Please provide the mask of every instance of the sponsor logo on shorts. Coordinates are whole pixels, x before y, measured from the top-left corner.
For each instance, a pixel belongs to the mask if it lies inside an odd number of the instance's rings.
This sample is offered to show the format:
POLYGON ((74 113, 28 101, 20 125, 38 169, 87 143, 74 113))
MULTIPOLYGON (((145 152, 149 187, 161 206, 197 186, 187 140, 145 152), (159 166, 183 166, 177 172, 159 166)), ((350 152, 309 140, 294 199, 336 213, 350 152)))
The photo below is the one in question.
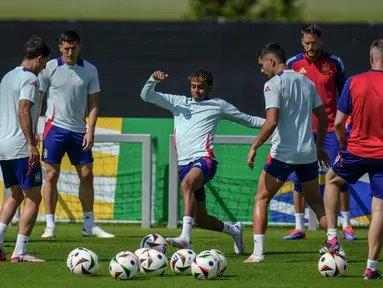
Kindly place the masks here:
POLYGON ((198 162, 199 163, 196 163, 192 166, 198 166, 202 167, 202 164, 198 162))
POLYGON ((35 175, 35 182, 40 182, 41 180, 41 173, 39 172, 38 171, 35 175))

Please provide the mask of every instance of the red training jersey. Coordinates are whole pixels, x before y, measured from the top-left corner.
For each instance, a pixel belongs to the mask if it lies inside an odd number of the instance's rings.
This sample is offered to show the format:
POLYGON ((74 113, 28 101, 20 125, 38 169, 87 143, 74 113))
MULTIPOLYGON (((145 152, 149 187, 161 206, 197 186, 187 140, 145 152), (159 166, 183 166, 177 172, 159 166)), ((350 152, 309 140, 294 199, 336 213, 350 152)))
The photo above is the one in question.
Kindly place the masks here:
MULTIPOLYGON (((311 80, 315 85, 318 93, 323 103, 328 116, 328 132, 334 131, 334 123, 336 114, 337 96, 337 89, 339 94, 340 94, 346 81, 344 66, 342 60, 336 56, 322 51, 320 57, 313 61, 304 53, 299 54, 289 59, 287 62, 288 67, 299 73, 303 74, 311 80)), ((313 121, 312 125, 313 133, 317 134, 317 126, 318 120, 313 114, 313 121)))
POLYGON ((352 77, 348 79, 345 85, 337 107, 338 110, 347 115, 352 115, 352 124, 347 147, 350 153, 362 158, 383 159, 383 127, 381 118, 383 114, 383 70, 370 70, 369 72, 363 73, 352 77))

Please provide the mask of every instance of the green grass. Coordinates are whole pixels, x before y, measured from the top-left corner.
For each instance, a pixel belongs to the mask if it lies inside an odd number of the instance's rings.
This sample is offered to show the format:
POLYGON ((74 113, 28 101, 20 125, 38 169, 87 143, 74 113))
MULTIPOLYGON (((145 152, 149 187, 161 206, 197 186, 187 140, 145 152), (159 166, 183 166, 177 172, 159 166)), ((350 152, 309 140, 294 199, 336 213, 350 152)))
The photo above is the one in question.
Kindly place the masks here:
MULTIPOLYGON (((35 0, 32 2, 28 0, 15 0, 13 1, 1 1, 0 6, 0 19, 57 20, 182 20, 189 7, 188 0, 110 0, 106 1, 102 0, 69 0, 63 1, 41 0, 35 0)), ((383 0, 323 0, 319 1, 315 0, 300 0, 305 7, 304 12, 304 21, 335 22, 383 22, 383 0)))
MULTIPOLYGON (((223 277, 208 281, 199 281, 190 276, 175 276, 169 268, 163 277, 149 277, 141 275, 128 282, 113 280, 108 271, 109 261, 116 253, 125 250, 135 251, 144 235, 156 232, 164 236, 176 236, 181 231, 164 228, 141 229, 138 225, 110 224, 101 225, 106 230, 118 235, 113 239, 82 238, 80 224, 59 224, 57 228, 57 238, 53 240, 41 240, 39 237, 45 227, 39 224, 35 228, 28 247, 32 254, 47 260, 47 263, 20 263, 0 262, 1 287, 69 287, 144 287, 223 287, 228 286, 235 287, 360 287, 367 283, 361 277, 365 268, 367 256, 367 229, 356 229, 359 240, 352 242, 342 241, 348 256, 349 268, 345 276, 340 278, 325 278, 320 275, 317 269, 317 263, 319 259, 318 251, 324 239, 323 231, 307 232, 308 240, 304 241, 284 241, 280 239, 288 233, 288 228, 271 228, 267 231, 265 248, 266 252, 266 263, 243 263, 249 253, 244 256, 238 256, 233 253, 232 240, 227 235, 198 229, 194 229, 192 234, 194 247, 194 251, 199 252, 206 249, 216 248, 222 251, 228 259, 228 268, 223 277), (77 247, 86 247, 97 253, 101 261, 101 267, 96 276, 92 277, 79 277, 72 274, 66 269, 66 259, 68 252, 77 247)), ((8 256, 12 253, 17 232, 16 227, 11 225, 6 233, 5 244, 5 249, 8 256)), ((251 227, 246 227, 244 235, 244 240, 247 246, 247 252, 251 252, 253 247, 251 227)), ((382 287, 380 281, 370 281, 369 287, 382 287)), ((175 252, 175 248, 170 248, 167 254, 168 258, 175 252)))

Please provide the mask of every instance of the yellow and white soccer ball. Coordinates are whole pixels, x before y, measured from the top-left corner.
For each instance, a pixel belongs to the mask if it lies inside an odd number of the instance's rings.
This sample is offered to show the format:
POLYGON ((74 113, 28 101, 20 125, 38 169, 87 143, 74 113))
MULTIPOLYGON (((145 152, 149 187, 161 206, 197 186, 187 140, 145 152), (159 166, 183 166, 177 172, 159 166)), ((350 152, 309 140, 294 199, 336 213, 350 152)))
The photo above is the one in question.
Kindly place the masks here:
POLYGON ((110 262, 109 271, 113 278, 117 280, 129 280, 133 278, 138 275, 140 269, 138 257, 132 252, 128 251, 122 251, 117 254, 110 262))
POLYGON ((149 249, 141 254, 139 258, 140 265, 141 267, 140 271, 145 274, 151 276, 162 276, 165 272, 168 267, 168 261, 164 253, 158 251, 153 249, 149 249))
POLYGON ((204 251, 197 255, 195 259, 192 263, 191 269, 192 275, 196 278, 194 279, 203 280, 209 280, 214 278, 217 276, 219 267, 219 258, 213 253, 212 253, 208 250, 204 251))
POLYGON ((318 264, 318 270, 322 276, 327 277, 340 277, 344 275, 346 273, 347 269, 347 260, 342 257, 338 255, 334 255, 330 253, 326 253, 320 257, 318 264))
POLYGON ((155 234, 150 234, 146 236, 142 239, 140 244, 140 248, 147 248, 156 250, 163 253, 165 255, 168 249, 168 248, 166 240, 161 236, 161 235, 153 233, 155 234))
POLYGON ((173 254, 170 260, 170 265, 171 269, 175 274, 180 275, 184 275, 191 274, 191 267, 192 263, 196 257, 197 256, 195 252, 189 249, 180 249, 173 254))
POLYGON ((91 276, 95 274, 98 270, 100 266, 98 256, 92 251, 86 248, 80 248, 75 249, 70 252, 67 258, 67 266, 69 270, 73 273, 78 276, 91 276))

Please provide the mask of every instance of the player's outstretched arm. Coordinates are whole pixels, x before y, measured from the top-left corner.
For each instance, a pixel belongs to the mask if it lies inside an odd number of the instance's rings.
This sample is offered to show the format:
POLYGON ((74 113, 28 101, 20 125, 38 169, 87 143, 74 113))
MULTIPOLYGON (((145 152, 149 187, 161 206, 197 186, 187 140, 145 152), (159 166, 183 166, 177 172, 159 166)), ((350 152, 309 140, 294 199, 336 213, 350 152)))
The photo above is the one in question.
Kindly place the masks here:
POLYGON ((167 94, 156 92, 155 89, 156 84, 168 77, 168 75, 161 71, 155 71, 147 81, 144 86, 141 92, 141 98, 145 101, 156 105, 160 107, 168 110, 172 112, 174 111, 176 105, 182 102, 186 97, 182 96, 167 94))
POLYGON ((261 128, 264 123, 265 123, 265 119, 260 117, 253 116, 243 113, 236 108, 236 107, 229 103, 223 100, 221 100, 221 107, 223 115, 223 118, 237 123, 251 128, 261 128))

